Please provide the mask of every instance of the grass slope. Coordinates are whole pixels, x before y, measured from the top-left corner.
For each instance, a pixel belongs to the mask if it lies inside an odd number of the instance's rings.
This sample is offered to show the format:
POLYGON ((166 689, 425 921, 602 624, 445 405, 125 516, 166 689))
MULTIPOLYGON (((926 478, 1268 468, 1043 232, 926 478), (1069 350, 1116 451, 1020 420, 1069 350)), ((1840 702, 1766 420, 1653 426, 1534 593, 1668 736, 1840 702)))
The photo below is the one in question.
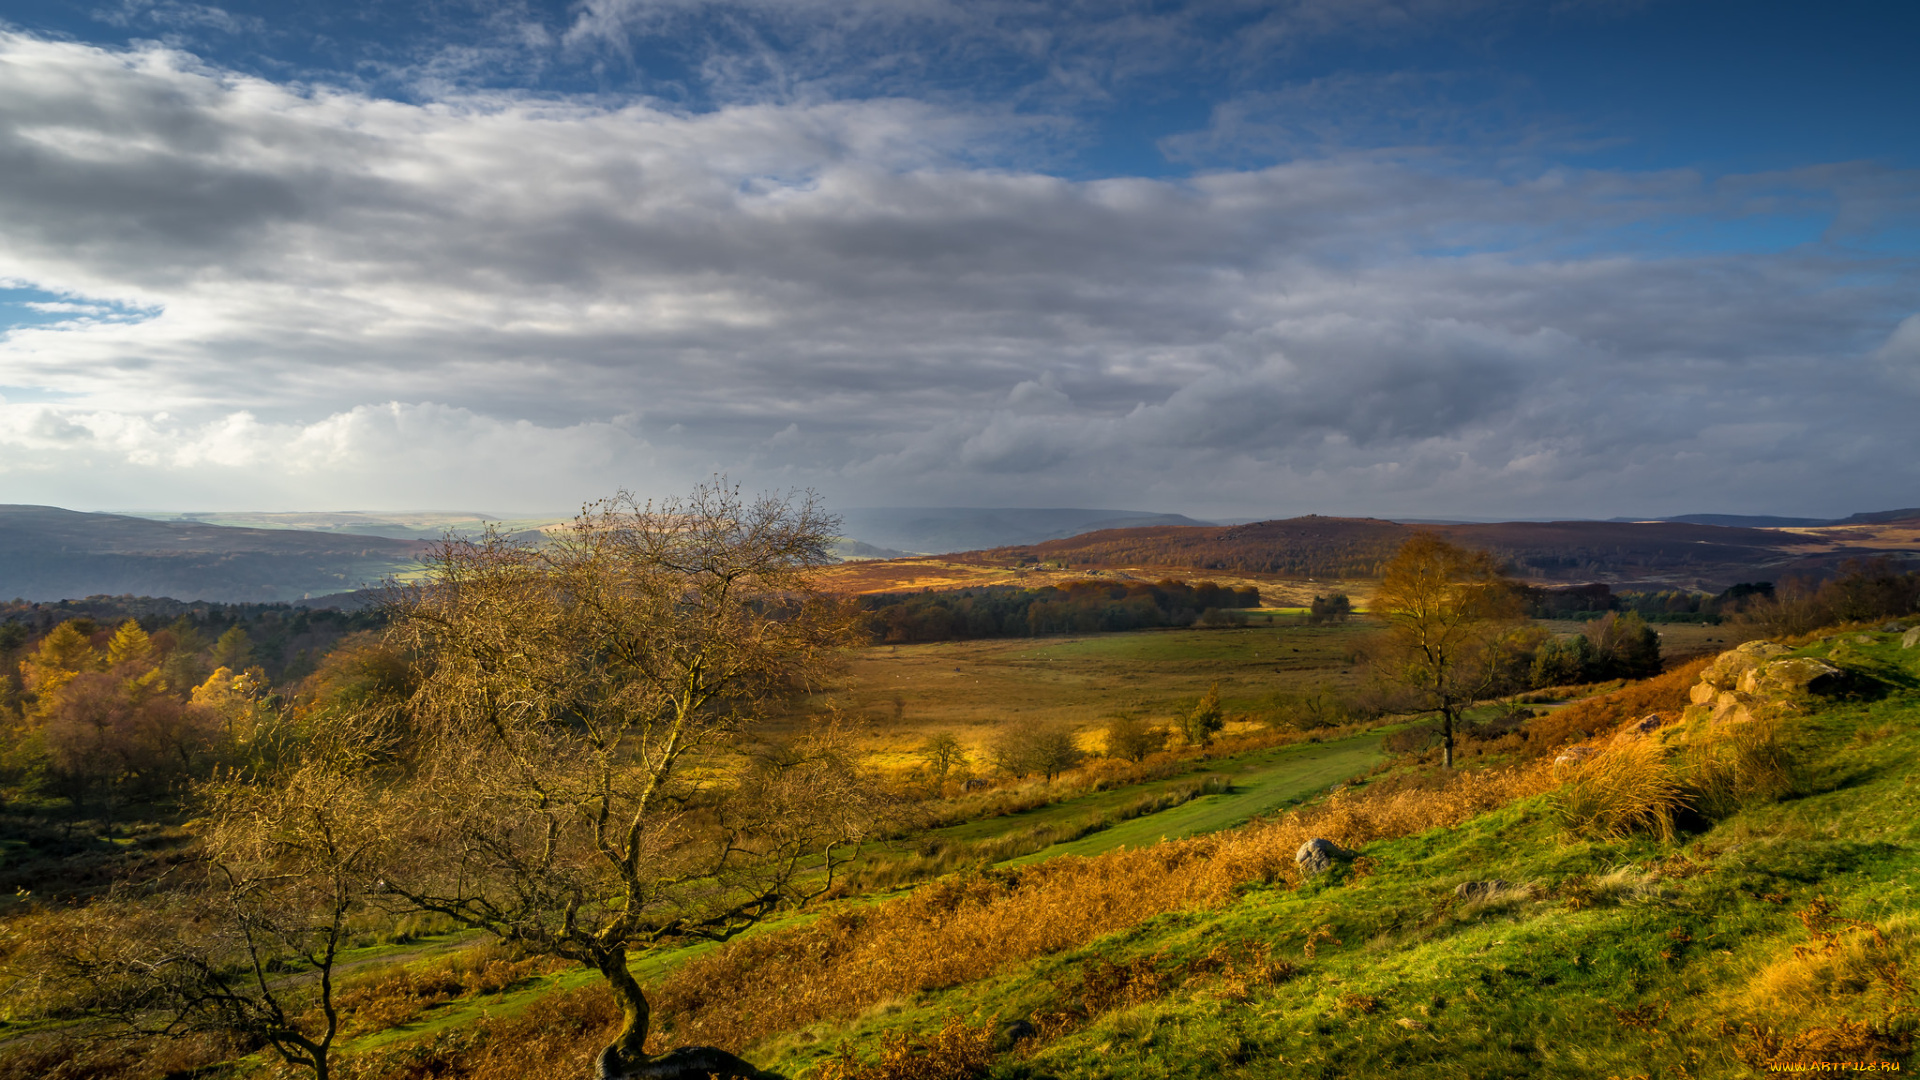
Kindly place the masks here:
POLYGON ((1896 634, 1846 635, 1806 648, 1870 680, 1859 699, 1826 703, 1785 729, 1800 770, 1796 795, 1747 807, 1665 844, 1648 838, 1602 843, 1568 837, 1547 794, 1450 828, 1368 845, 1362 873, 1340 870, 1297 889, 1252 885, 1224 909, 1168 913, 1081 950, 1036 961, 997 978, 888 1003, 849 1023, 790 1034, 757 1049, 770 1066, 797 1077, 818 1066, 843 1039, 869 1061, 882 1034, 935 1031, 949 1015, 978 1024, 1032 1017, 1043 1034, 992 1060, 992 1076, 1115 1078, 1401 1075, 1442 1078, 1758 1075, 1756 1064, 1777 1053, 1799 1062, 1868 1060, 1913 1067, 1912 1036, 1920 1005, 1912 984, 1920 926, 1920 649, 1899 649, 1896 634), (1139 993, 1096 993, 1092 972, 1171 972, 1139 993), (1490 904, 1456 898, 1456 885, 1496 878, 1521 886, 1490 904))

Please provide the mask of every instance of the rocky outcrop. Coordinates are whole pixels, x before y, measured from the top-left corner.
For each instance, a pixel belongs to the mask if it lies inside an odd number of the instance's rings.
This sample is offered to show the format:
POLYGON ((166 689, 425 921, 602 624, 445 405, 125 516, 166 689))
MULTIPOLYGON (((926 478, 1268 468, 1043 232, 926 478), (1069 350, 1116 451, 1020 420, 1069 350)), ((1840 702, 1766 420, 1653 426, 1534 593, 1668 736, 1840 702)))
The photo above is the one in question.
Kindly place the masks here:
POLYGON ((1314 838, 1303 843, 1296 853, 1296 864, 1303 877, 1312 877, 1331 868, 1337 862, 1351 861, 1356 855, 1325 838, 1314 838))
POLYGON ((1793 708, 1796 700, 1807 695, 1828 693, 1838 689, 1846 676, 1840 668, 1819 659, 1789 656, 1792 650, 1770 642, 1749 642, 1720 655, 1702 674, 1698 683, 1690 689, 1686 718, 1690 720, 1705 716, 1714 724, 1738 723, 1753 720, 1758 709, 1784 710, 1793 708))

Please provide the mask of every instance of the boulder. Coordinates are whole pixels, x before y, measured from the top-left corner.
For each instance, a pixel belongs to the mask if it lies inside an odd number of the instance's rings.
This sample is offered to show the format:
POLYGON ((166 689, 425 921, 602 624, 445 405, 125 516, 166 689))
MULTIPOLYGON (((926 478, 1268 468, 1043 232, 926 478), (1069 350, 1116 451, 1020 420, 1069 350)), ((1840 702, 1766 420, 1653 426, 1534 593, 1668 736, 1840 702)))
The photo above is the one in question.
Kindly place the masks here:
POLYGON ((1557 756, 1554 761, 1554 766, 1558 768, 1576 765, 1590 757, 1597 752, 1596 748, 1589 744, 1581 744, 1569 748, 1557 756))
POLYGON ((1835 688, 1844 678, 1844 673, 1836 666, 1814 658, 1775 660, 1754 672, 1755 689, 1753 693, 1772 695, 1799 695, 1809 693, 1820 693, 1835 688))
POLYGON ((1338 861, 1350 861, 1356 855, 1325 838, 1314 838, 1303 843, 1296 853, 1296 863, 1303 877, 1311 877, 1329 869, 1338 861))
POLYGON ((596 1080, 734 1080, 785 1080, 779 1074, 763 1071, 730 1053, 713 1047, 683 1047, 635 1064, 621 1063, 614 1047, 607 1047, 596 1062, 596 1080))
POLYGON ((1689 695, 1692 704, 1701 706, 1710 705, 1720 691, 1711 683, 1703 680, 1690 688, 1689 695))
POLYGON ((1027 1018, 1019 1018, 998 1026, 993 1044, 996 1051, 1004 1053, 1012 1050, 1022 1041, 1033 1037, 1038 1033, 1035 1027, 1027 1018))
POLYGON ((1668 722, 1668 718, 1662 714, 1654 713, 1643 718, 1632 725, 1632 730, 1645 734, 1656 730, 1668 722))
POLYGON ((1496 893, 1514 888, 1513 883, 1500 879, 1463 882, 1454 888, 1455 897, 1468 902, 1485 900, 1496 893))
POLYGON ((1771 659, 1792 652, 1787 648, 1771 642, 1758 641, 1745 643, 1719 656, 1702 674, 1702 681, 1711 685, 1717 690, 1736 690, 1743 673, 1771 659))
POLYGON ((1906 630, 1901 639, 1901 647, 1905 649, 1920 646, 1920 627, 1915 627, 1906 630))

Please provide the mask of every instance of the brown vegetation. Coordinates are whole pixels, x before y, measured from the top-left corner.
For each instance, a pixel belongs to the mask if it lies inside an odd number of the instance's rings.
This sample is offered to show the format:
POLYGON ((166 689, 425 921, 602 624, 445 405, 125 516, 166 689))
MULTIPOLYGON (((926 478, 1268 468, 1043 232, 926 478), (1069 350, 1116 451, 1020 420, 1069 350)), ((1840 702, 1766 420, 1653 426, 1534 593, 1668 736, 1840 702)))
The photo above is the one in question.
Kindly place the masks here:
POLYGON ((1245 882, 1291 883, 1298 880, 1293 854, 1306 839, 1321 835, 1349 847, 1459 822, 1550 786, 1547 769, 1465 771, 1432 788, 1371 792, 1363 788, 1242 830, 1087 858, 1062 857, 1015 870, 991 870, 943 879, 895 901, 836 912, 808 926, 749 938, 687 963, 654 989, 663 1011, 676 1018, 665 1034, 671 1041, 743 1048, 766 1036, 827 1018, 845 1016, 889 998, 974 981, 1040 956, 1075 948, 1166 911, 1218 906, 1245 882))

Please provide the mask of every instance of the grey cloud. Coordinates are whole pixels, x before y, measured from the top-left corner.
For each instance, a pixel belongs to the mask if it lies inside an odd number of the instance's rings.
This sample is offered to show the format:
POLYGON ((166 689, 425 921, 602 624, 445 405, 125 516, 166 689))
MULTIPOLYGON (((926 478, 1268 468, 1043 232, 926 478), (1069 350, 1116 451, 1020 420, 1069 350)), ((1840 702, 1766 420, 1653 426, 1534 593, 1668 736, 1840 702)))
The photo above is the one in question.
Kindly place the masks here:
POLYGON ((1914 266, 1842 244, 1718 257, 1637 250, 1617 230, 1703 216, 1724 220, 1843 204, 1863 228, 1905 211, 1899 174, 1865 165, 1730 179, 1543 169, 1498 176, 1430 156, 1347 154, 1180 180, 1077 181, 968 164, 970 146, 1021 133, 997 117, 896 100, 726 109, 703 114, 480 94, 419 106, 212 72, 179 52, 119 54, 13 36, 0 53, 0 275, 89 303, 132 303, 149 319, 14 331, 0 342, 1 381, 82 394, 53 412, 0 420, 0 440, 35 448, 37 416, 58 416, 150 488, 225 469, 243 489, 299 465, 404 494, 433 489, 430 480, 384 480, 365 463, 389 454, 430 465, 451 502, 485 502, 486 472, 459 463, 464 442, 513 446, 517 470, 565 469, 596 484, 644 457, 657 477, 697 476, 718 466, 863 500, 1115 502, 1222 514, 1247 501, 1319 500, 1296 509, 1364 510, 1368 499, 1451 500, 1425 513, 1524 512, 1523 500, 1667 498, 1718 483, 1723 508, 1778 498, 1783 467, 1811 500, 1868 492, 1858 462, 1918 456, 1890 373, 1909 372, 1914 266))

